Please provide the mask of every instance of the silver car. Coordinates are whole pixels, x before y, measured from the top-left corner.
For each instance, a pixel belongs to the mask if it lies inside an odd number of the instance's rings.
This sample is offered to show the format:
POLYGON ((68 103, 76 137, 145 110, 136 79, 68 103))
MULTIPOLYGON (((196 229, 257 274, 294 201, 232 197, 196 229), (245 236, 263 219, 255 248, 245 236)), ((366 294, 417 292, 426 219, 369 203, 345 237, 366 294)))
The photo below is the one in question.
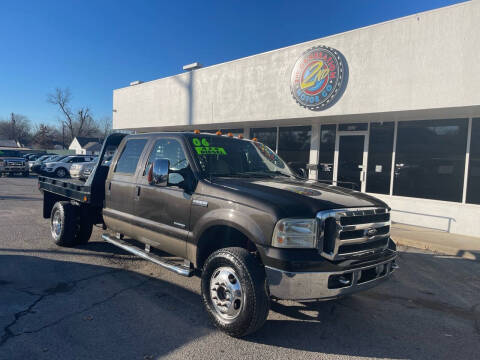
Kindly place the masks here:
POLYGON ((97 162, 95 161, 91 161, 93 162, 89 162, 73 164, 70 169, 70 175, 73 179, 74 178, 82 180, 86 180, 91 173, 94 167, 97 162))

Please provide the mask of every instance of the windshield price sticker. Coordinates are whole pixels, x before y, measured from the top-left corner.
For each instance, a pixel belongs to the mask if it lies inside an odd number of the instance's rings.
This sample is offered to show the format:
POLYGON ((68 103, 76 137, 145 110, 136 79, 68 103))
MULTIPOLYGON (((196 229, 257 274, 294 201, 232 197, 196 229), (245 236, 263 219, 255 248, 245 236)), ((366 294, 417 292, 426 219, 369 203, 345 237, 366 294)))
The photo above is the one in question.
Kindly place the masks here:
POLYGON ((225 155, 227 154, 224 148, 222 147, 211 147, 207 139, 203 138, 201 140, 197 138, 193 138, 192 141, 195 147, 197 154, 202 155, 225 155))

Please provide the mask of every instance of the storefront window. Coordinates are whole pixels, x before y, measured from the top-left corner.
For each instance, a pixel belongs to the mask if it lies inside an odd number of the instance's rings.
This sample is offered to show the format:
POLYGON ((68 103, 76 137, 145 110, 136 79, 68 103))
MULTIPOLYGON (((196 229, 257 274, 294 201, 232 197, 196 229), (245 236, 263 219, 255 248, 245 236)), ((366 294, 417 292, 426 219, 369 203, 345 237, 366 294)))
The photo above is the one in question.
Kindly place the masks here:
POLYGON ((398 131, 396 153, 394 185, 394 195, 462 202, 462 197, 465 162, 465 153, 467 137, 467 119, 447 119, 444 120, 406 121, 398 123, 398 131))
POLYGON ((368 129, 368 124, 366 123, 347 123, 345 124, 339 124, 339 131, 367 131, 368 129))
POLYGON ((244 129, 242 128, 233 128, 229 129, 221 129, 222 134, 227 135, 225 134, 232 133, 234 136, 243 135, 244 131, 244 129))
POLYGON ((394 135, 394 122, 387 122, 385 123, 370 123, 369 149, 368 160, 366 192, 382 194, 389 194, 390 190, 392 156, 394 135))
POLYGON ((306 170, 306 166, 309 161, 310 152, 311 130, 311 126, 298 127, 280 127, 279 130, 278 154, 292 169, 297 170, 301 168, 306 170))
POLYGON ((271 128, 254 128, 250 129, 250 137, 253 138, 257 138, 259 142, 261 142, 266 145, 271 149, 276 152, 277 130, 276 126, 271 128))
POLYGON ((336 130, 336 125, 335 124, 331 125, 322 125, 320 132, 320 147, 319 151, 318 172, 318 180, 323 180, 329 182, 333 180, 334 154, 335 150, 336 130))
POLYGON ((468 173, 467 194, 466 201, 467 203, 480 204, 480 119, 472 119, 472 125, 471 138, 470 149, 469 168, 468 173))

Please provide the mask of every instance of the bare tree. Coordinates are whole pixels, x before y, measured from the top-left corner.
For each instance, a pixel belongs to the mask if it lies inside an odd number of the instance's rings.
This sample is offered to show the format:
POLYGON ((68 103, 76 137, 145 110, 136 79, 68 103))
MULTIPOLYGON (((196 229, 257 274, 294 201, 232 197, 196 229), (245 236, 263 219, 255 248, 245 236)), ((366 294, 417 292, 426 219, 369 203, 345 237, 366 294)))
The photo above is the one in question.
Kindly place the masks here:
POLYGON ((56 129, 52 127, 42 123, 40 123, 37 128, 33 136, 33 144, 37 147, 41 149, 49 149, 53 147, 56 129))
POLYGON ((14 140, 24 145, 28 144, 31 140, 31 124, 29 120, 26 116, 19 114, 11 113, 8 120, 0 120, 0 138, 4 138, 14 140))
POLYGON ((54 93, 47 95, 47 102, 57 106, 62 114, 62 118, 59 121, 62 128, 66 129, 68 140, 71 142, 76 136, 91 136, 96 134, 99 130, 98 126, 93 118, 90 109, 87 107, 82 107, 74 112, 71 107, 71 102, 72 98, 71 91, 67 88, 64 89, 56 88, 54 93))
POLYGON ((99 132, 101 136, 101 137, 105 138, 112 133, 112 121, 111 117, 107 116, 104 117, 99 120, 99 132))

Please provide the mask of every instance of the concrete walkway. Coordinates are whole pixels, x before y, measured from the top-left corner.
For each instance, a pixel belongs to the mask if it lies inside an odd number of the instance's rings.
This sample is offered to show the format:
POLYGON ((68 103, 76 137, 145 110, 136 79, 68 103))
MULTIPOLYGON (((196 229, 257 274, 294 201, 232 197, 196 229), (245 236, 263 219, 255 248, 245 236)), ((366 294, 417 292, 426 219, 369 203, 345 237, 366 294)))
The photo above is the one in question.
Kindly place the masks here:
POLYGON ((480 238, 453 234, 438 230, 402 224, 394 223, 391 230, 391 237, 397 244, 407 246, 428 250, 448 255, 453 255, 472 260, 480 261, 480 238))

